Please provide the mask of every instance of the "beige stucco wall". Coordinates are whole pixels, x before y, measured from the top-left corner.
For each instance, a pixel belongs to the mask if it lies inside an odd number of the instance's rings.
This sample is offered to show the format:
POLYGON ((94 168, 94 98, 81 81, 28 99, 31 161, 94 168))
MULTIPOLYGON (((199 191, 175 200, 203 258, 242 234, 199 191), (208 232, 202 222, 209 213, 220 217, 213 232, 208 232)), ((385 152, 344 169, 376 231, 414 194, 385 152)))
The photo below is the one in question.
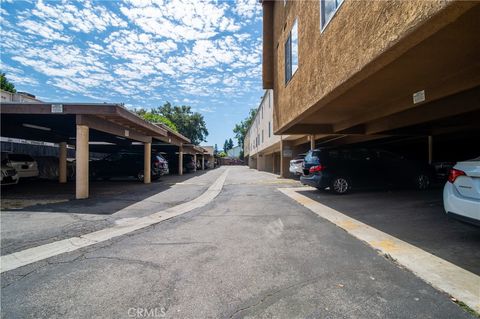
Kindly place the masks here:
POLYGON ((345 0, 323 32, 320 31, 320 1, 288 1, 284 8, 283 1, 274 2, 274 90, 275 107, 273 131, 277 131, 314 105, 355 75, 364 72, 367 65, 410 34, 415 29, 448 6, 451 1, 442 0, 376 1, 361 1, 345 0), (295 20, 298 19, 299 44, 299 67, 290 82, 285 86, 284 73, 284 43, 295 20))
POLYGON ((257 114, 254 121, 247 134, 244 144, 245 149, 251 157, 279 142, 281 137, 273 134, 273 90, 266 90, 265 94, 258 108, 257 114), (255 143, 257 136, 259 141, 258 145, 255 143), (271 127, 270 136, 269 135, 269 122, 271 127), (263 140, 262 137, 262 130, 263 132, 263 140))

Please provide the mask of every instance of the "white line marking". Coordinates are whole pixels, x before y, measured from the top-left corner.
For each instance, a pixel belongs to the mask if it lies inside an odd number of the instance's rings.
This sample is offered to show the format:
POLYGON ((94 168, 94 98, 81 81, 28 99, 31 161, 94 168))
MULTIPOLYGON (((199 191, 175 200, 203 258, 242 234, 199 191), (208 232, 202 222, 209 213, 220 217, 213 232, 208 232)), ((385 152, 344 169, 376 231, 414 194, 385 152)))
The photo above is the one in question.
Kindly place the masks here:
POLYGON ((58 241, 24 250, 0 257, 0 273, 8 271, 61 254, 69 252, 114 238, 146 227, 202 207, 212 201, 221 191, 225 182, 229 169, 227 168, 217 180, 200 196, 190 201, 147 216, 130 220, 126 220, 121 223, 114 226, 87 234, 58 241))
POLYGON ((477 312, 480 312, 480 276, 466 270, 408 243, 347 216, 329 207, 298 193, 298 191, 313 190, 313 188, 307 187, 299 188, 279 188, 280 191, 323 218, 342 228, 355 237, 367 243, 377 250, 385 254, 389 254, 393 258, 400 264, 411 270, 416 275, 436 288, 441 290, 461 301, 477 312))

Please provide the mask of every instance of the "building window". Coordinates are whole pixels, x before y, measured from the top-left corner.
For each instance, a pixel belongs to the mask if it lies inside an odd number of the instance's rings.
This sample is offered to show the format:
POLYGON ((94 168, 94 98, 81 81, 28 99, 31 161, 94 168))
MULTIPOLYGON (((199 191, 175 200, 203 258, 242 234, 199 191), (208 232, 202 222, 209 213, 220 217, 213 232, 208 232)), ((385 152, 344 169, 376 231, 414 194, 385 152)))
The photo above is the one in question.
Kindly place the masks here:
POLYGON ((296 19, 285 43, 285 83, 287 84, 291 79, 294 74, 298 68, 298 24, 296 19))
POLYGON ((269 137, 271 137, 271 122, 269 122, 268 125, 269 133, 269 137))
POLYGON ((330 21, 336 12, 343 2, 343 0, 320 0, 320 5, 321 27, 321 31, 323 31, 330 21))

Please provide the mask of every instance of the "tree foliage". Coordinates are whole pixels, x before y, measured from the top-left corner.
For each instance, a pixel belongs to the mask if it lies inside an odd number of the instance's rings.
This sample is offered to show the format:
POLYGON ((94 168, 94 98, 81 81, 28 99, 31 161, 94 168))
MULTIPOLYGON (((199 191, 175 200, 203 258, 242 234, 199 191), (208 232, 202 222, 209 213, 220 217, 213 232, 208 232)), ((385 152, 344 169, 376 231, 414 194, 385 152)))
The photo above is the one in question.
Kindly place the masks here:
POLYGON ((226 152, 229 150, 229 144, 228 139, 226 139, 223 146, 223 151, 226 152))
POLYGON ((238 144, 243 150, 244 144, 244 140, 248 130, 253 122, 255 118, 257 111, 256 109, 250 109, 249 114, 244 120, 239 123, 235 125, 233 131, 238 142, 238 144))
POLYGON ((175 126, 177 131, 191 140, 191 143, 197 145, 207 140, 208 132, 203 115, 197 112, 193 112, 190 106, 173 106, 170 102, 166 102, 163 106, 151 109, 148 116, 160 116, 168 120, 175 126))
POLYGON ((7 80, 5 73, 0 73, 1 89, 8 92, 15 93, 16 93, 16 90, 14 84, 7 80))
POLYGON ((227 155, 225 151, 223 151, 219 153, 218 156, 221 157, 226 157, 227 155))
POLYGON ((175 124, 167 118, 163 116, 158 114, 154 114, 142 108, 143 109, 134 110, 135 113, 151 123, 162 123, 166 125, 168 127, 177 132, 178 132, 178 130, 175 124))

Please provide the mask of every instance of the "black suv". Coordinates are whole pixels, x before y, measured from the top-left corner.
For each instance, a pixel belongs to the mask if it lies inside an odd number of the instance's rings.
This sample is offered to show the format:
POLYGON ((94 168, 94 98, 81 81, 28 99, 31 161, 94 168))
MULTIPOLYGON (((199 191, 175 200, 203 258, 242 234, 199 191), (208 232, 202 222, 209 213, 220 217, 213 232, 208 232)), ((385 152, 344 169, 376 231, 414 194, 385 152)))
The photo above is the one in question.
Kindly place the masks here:
MULTIPOLYGON (((113 177, 128 177, 132 176, 137 178, 138 180, 143 181, 144 177, 144 155, 139 153, 113 153, 100 160, 94 160, 90 162, 90 175, 92 179, 96 179, 100 178, 106 180, 113 177)), ((152 180, 158 179, 159 177, 169 173, 168 162, 159 154, 153 154, 151 158, 151 176, 152 180)))
POLYGON ((355 148, 350 149, 332 148, 310 150, 307 154, 304 163, 303 174, 300 179, 302 183, 320 189, 328 188, 338 194, 344 194, 348 192, 353 188, 363 188, 379 186, 396 185, 410 185, 420 189, 425 189, 429 187, 432 176, 432 169, 428 164, 417 161, 408 160, 396 154, 386 151, 377 149, 355 148))

